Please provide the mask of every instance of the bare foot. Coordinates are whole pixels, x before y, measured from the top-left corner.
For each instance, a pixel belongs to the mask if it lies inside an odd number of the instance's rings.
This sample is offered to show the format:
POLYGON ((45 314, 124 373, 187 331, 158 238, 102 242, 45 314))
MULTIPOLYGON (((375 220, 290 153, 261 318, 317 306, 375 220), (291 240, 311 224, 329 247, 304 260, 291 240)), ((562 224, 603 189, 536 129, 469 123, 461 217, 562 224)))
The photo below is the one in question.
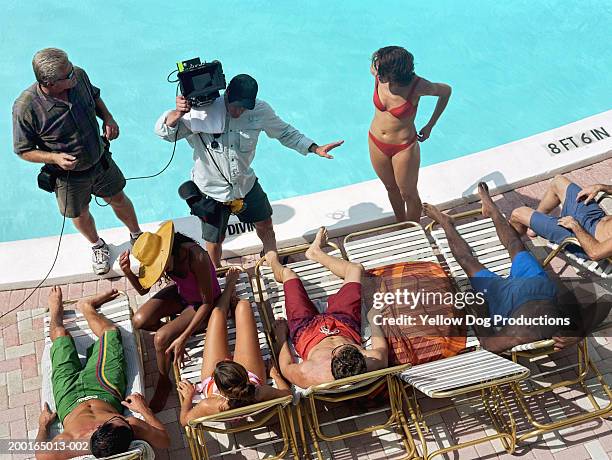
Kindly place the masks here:
POLYGON ((96 309, 108 302, 118 297, 119 293, 117 289, 113 289, 82 299, 77 302, 77 308, 80 310, 87 307, 92 307, 96 309))
POLYGON ((158 380, 155 391, 154 395, 149 404, 150 409, 155 413, 159 412, 164 409, 172 387, 172 382, 168 376, 164 376, 160 374, 158 380))
POLYGON ((59 317, 63 316, 63 294, 61 288, 57 286, 53 286, 50 291, 48 297, 48 301, 49 311, 51 316, 59 315, 59 317))
POLYGON ((238 266, 231 266, 227 271, 225 276, 226 282, 226 288, 230 287, 233 289, 235 289, 236 284, 242 271, 238 266))
POLYGON ((316 235, 314 240, 308 249, 305 253, 306 258, 310 260, 315 260, 317 255, 322 252, 322 248, 327 244, 328 238, 328 233, 326 227, 320 227, 316 235))
POLYGON ((425 215, 441 225, 454 225, 454 221, 452 217, 442 212, 435 206, 428 203, 423 203, 423 211, 425 215))
POLYGON ((536 238, 538 235, 530 228, 528 228, 526 232, 527 236, 531 238, 536 238))
POLYGON ((480 196, 482 205, 482 215, 485 217, 492 217, 492 215, 495 210, 495 205, 489 193, 488 185, 484 182, 480 182, 478 185, 478 192, 480 196))

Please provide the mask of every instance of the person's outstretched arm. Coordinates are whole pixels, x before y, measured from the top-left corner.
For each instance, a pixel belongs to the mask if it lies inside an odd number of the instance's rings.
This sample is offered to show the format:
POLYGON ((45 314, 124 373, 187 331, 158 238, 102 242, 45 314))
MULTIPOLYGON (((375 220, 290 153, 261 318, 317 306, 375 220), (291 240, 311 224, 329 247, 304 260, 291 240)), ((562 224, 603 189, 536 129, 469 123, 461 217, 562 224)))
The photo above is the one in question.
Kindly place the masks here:
POLYGON ((263 128, 269 138, 275 138, 285 146, 305 155, 310 152, 329 159, 333 158, 328 152, 341 145, 345 141, 338 141, 323 145, 319 145, 314 141, 303 134, 288 123, 282 120, 267 103, 264 102, 264 117, 263 128))

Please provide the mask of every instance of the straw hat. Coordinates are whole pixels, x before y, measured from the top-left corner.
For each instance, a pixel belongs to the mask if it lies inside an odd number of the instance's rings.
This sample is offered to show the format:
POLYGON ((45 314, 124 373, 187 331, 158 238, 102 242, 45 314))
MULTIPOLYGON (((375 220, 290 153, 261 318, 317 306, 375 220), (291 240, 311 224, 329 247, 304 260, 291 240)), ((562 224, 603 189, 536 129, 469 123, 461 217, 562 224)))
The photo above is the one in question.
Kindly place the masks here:
POLYGON ((132 254, 140 263, 140 267, 138 279, 141 285, 144 289, 148 289, 158 281, 164 272, 168 263, 173 243, 174 235, 174 228, 172 220, 162 223, 156 233, 146 232, 142 233, 135 243, 132 250, 132 254))

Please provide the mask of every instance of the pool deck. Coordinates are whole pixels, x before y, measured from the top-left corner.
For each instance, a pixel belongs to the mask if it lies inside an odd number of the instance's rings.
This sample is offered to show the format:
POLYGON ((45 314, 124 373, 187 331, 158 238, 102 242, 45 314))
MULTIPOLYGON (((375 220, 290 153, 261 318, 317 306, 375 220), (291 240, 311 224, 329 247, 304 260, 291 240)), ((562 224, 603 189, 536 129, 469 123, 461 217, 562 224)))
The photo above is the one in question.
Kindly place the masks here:
MULTIPOLYGON (((419 190, 423 200, 447 208, 477 200, 476 183, 485 180, 493 193, 501 193, 547 179, 558 173, 563 173, 599 162, 612 156, 612 109, 556 128, 489 149, 421 168, 419 172, 419 190)), ((356 231, 392 222, 393 214, 385 188, 379 180, 371 180, 347 186, 272 202, 275 233, 280 248, 296 245, 311 239, 320 225, 325 225, 332 236, 338 237, 356 231)), ((0 243, 0 289, 32 288, 45 276, 56 254, 58 243, 57 236, 0 243)), ((97 279, 91 269, 91 251, 88 243, 80 234, 63 235, 57 261, 44 286, 97 279)), ((232 215, 224 243, 224 255, 230 258, 259 252, 261 244, 253 228, 240 223, 232 215)), ((126 228, 120 227, 100 231, 101 236, 110 246, 112 267, 106 278, 122 275, 117 259, 120 253, 129 247, 126 228)), ((178 230, 201 242, 200 220, 192 216, 184 217, 187 213, 186 207, 183 216, 171 216, 178 230)), ((159 227, 159 221, 142 225, 144 230, 153 231, 159 227)), ((423 156, 427 153, 427 144, 423 144, 423 156)))
MULTIPOLYGON (((0 337, 0 439, 34 438, 41 404, 41 387, 40 360, 43 348, 43 319, 49 287, 44 287, 35 293, 16 311, 0 319, 2 329, 0 337)), ((472 459, 477 458, 492 459, 503 458, 575 460, 590 459, 603 459, 612 457, 612 420, 608 418, 548 434, 528 444, 519 445, 514 456, 507 455, 496 441, 466 448, 447 458, 472 459)), ((393 442, 394 433, 380 433, 375 436, 363 436, 325 446, 328 458, 339 459, 370 459, 391 458, 398 453, 393 442)), ((189 459, 178 421, 178 399, 173 392, 165 409, 157 415, 166 425, 172 440, 171 449, 158 452, 157 459, 189 459)), ((467 441, 485 428, 464 422, 459 413, 453 410, 444 417, 433 422, 431 440, 443 444, 449 436, 467 441)), ((75 299, 112 288, 124 290, 141 305, 147 297, 139 297, 123 277, 65 284, 62 287, 65 299, 75 299)), ((509 191, 494 197, 505 213, 522 204, 533 206, 543 193, 548 181, 543 181, 509 191)), ((612 340, 609 329, 603 336, 590 339, 591 355, 608 382, 612 384, 612 340)), ((612 175, 612 158, 574 171, 567 175, 577 183, 583 185, 598 182, 610 182, 612 175)), ((152 335, 144 332, 146 398, 151 397, 156 375, 155 358, 152 335)), ((0 312, 5 312, 22 301, 32 289, 0 290, 0 312)), ((560 279, 577 276, 576 270, 557 258, 552 264, 552 269, 560 279)), ((581 404, 579 392, 569 391, 555 394, 559 404, 581 404)), ((546 365, 563 365, 575 358, 574 348, 555 355, 555 361, 546 365)), ((231 263, 240 263, 245 267, 253 267, 257 256, 252 254, 225 261, 231 263)), ((243 458, 252 459, 260 458, 260 452, 248 451, 243 455, 224 455, 223 459, 243 458)), ((546 250, 536 240, 531 249, 541 261, 546 250)), ((461 211, 476 205, 464 205, 454 211, 461 211)))

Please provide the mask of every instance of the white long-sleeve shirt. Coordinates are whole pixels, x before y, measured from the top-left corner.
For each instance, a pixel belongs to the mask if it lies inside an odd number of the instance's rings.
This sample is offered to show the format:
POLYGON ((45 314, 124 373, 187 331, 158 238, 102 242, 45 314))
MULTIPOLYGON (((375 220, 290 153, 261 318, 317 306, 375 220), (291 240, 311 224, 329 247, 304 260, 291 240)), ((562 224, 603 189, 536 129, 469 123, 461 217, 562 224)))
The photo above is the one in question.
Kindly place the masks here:
POLYGON ((240 198, 244 198, 254 185, 257 178, 251 166, 255 155, 257 140, 261 131, 265 132, 268 137, 277 139, 285 146, 306 155, 309 147, 315 142, 281 119, 266 102, 257 99, 253 110, 247 110, 238 118, 232 118, 228 113, 225 125, 225 130, 217 139, 211 134, 192 132, 190 121, 182 118, 173 128, 165 124, 169 111, 164 112, 156 122, 155 133, 163 139, 172 142, 185 138, 193 148, 194 165, 192 171, 192 179, 203 193, 220 202, 226 202, 240 198), (211 145, 215 139, 219 146, 214 149, 211 145))

